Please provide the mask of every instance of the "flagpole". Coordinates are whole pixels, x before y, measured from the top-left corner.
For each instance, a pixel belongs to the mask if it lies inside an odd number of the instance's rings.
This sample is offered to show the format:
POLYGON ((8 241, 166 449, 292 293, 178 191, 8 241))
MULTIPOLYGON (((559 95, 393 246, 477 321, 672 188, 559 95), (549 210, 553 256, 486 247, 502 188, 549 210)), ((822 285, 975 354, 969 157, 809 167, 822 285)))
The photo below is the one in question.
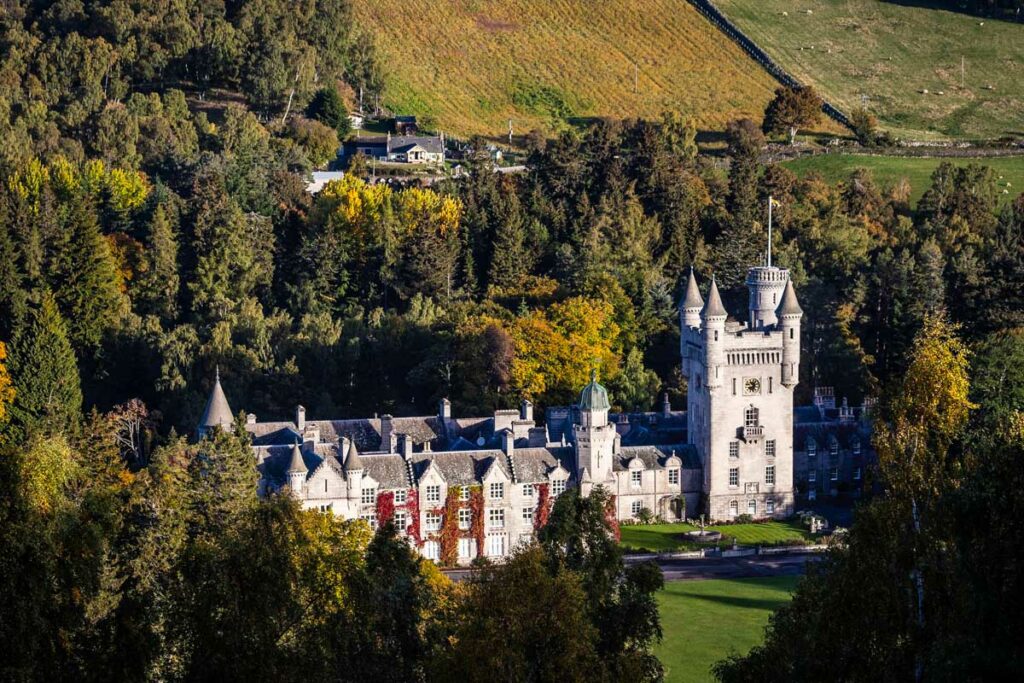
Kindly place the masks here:
POLYGON ((773 200, 771 196, 768 197, 768 237, 767 260, 767 265, 770 269, 771 265, 772 234, 772 208, 773 200))

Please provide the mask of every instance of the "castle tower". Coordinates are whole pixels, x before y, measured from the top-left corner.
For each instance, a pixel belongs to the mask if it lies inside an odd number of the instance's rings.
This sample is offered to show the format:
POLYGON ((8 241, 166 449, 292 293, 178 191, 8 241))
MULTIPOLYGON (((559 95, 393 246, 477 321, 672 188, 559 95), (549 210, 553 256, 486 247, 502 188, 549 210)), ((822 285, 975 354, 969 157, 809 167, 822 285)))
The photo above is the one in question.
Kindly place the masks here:
POLYGON ((215 427, 229 432, 233 427, 233 416, 220 381, 218 367, 215 376, 215 382, 196 431, 197 439, 201 439, 215 427))
POLYGON ((343 470, 345 474, 349 500, 354 498, 357 502, 361 499, 362 491, 362 478, 364 467, 353 438, 349 445, 348 452, 343 465, 343 470))
POLYGON ((308 470, 303 458, 299 444, 296 442, 293 446, 289 465, 287 472, 288 484, 293 496, 297 498, 301 498, 303 493, 302 489, 305 482, 308 470))
POLYGON ((701 311, 704 306, 704 302, 699 291, 692 266, 691 266, 687 286, 680 307, 681 323, 684 329, 687 327, 694 328, 699 328, 701 324, 701 311))
POLYGON ((607 390, 596 381, 596 371, 592 371, 590 383, 582 390, 579 403, 580 417, 580 424, 574 426, 574 437, 577 459, 577 479, 583 481, 585 471, 594 484, 604 484, 612 479, 612 462, 616 432, 616 427, 608 422, 608 414, 610 407, 607 390))
POLYGON ((761 265, 748 271, 747 284, 750 289, 749 324, 729 321, 716 282, 712 281, 698 330, 684 324, 681 334, 684 339, 683 368, 687 376, 688 440, 695 448, 703 467, 704 510, 713 519, 729 519, 746 513, 755 518, 786 516, 793 513, 793 389, 798 381, 800 309, 786 270, 761 265))

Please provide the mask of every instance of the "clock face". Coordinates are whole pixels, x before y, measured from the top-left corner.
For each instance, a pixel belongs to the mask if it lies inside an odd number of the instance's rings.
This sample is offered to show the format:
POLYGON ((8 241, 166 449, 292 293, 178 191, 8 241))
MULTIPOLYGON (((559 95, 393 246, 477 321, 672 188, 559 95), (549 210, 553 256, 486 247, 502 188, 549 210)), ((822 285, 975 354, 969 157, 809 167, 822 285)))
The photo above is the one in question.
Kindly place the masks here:
POLYGON ((745 395, 756 395, 761 393, 761 381, 757 378, 746 378, 744 381, 744 391, 745 395))

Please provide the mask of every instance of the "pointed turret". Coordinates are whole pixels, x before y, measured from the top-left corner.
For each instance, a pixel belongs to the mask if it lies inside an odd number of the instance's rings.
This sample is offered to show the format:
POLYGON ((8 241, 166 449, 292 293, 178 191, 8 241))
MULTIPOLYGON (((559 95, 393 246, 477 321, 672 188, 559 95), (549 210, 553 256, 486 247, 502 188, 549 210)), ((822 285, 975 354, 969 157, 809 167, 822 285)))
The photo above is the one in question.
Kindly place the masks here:
POLYGON ((362 471, 364 468, 354 440, 354 438, 350 444, 349 451, 344 463, 344 470, 346 473, 358 471, 362 471))
POLYGON ((700 293, 695 276, 693 268, 691 266, 688 281, 683 300, 680 305, 682 320, 684 327, 700 327, 700 314, 701 310, 704 306, 704 301, 700 293))
POLYGON ((727 312, 721 298, 714 275, 712 280, 708 298, 701 312, 701 316, 705 319, 713 317, 727 317, 727 312))
POLYGON ((291 453, 291 457, 288 469, 288 474, 297 473, 305 474, 308 470, 303 458, 299 444, 296 442, 293 446, 291 453))
POLYGON ((793 285, 791 280, 788 280, 782 298, 776 313, 779 318, 785 315, 798 315, 802 316, 803 312, 798 302, 793 285))
POLYGON ((197 430, 197 434, 201 439, 211 428, 218 427, 224 430, 230 430, 233 424, 233 415, 221 385, 218 367, 215 377, 215 383, 212 389, 197 430))

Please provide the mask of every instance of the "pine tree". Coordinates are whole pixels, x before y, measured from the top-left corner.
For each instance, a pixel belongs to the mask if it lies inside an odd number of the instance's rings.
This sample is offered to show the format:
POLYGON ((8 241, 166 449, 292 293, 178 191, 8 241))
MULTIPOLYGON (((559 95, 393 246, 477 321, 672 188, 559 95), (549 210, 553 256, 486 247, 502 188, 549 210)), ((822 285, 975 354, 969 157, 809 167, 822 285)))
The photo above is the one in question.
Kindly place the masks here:
POLYGON ((122 292, 122 278, 112 253, 110 244, 100 230, 93 207, 84 199, 76 199, 70 214, 70 236, 64 252, 58 259, 58 266, 52 279, 56 301, 69 324, 69 338, 80 352, 97 348, 104 333, 116 324, 123 312, 126 302, 122 292))
POLYGON ((502 288, 514 288, 519 285, 529 269, 528 256, 525 246, 526 237, 525 218, 518 200, 514 193, 506 193, 497 206, 497 210, 493 254, 490 267, 489 278, 490 285, 502 288))
POLYGON ((23 429, 30 430, 36 427, 56 431, 72 429, 79 419, 82 405, 82 395, 77 364, 68 336, 67 327, 57 308, 54 298, 48 292, 44 296, 40 307, 32 312, 29 322, 15 339, 10 350, 10 368, 16 391, 15 399, 11 410, 14 422, 23 429))
POLYGON ((165 210, 163 205, 158 205, 153 214, 146 243, 147 269, 140 277, 137 287, 139 293, 137 299, 140 311, 156 315, 167 321, 175 320, 178 313, 178 295, 179 285, 178 262, 178 243, 175 229, 165 210))

